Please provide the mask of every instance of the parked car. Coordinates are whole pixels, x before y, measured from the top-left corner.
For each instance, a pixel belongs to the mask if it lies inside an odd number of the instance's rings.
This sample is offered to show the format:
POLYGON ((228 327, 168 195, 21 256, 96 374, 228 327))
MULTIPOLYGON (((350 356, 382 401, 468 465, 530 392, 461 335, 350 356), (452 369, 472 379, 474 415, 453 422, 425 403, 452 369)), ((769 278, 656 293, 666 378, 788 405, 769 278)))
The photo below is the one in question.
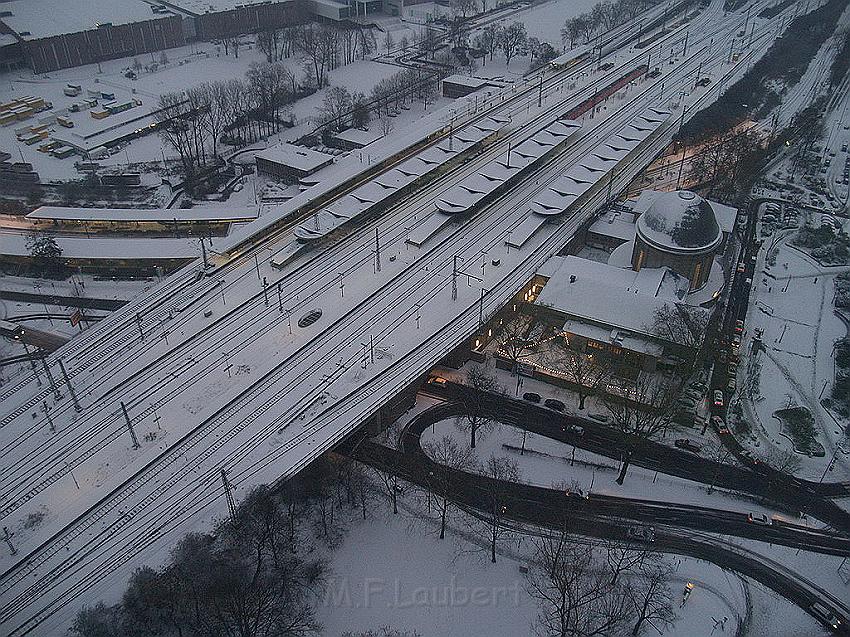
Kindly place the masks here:
POLYGON ((582 489, 578 488, 573 488, 565 490, 565 495, 570 498, 581 499, 588 499, 589 495, 585 493, 582 489))
POLYGON ((555 399, 545 399, 544 404, 545 406, 551 409, 561 412, 565 410, 565 405, 562 401, 555 399))
POLYGON ((523 399, 529 402, 536 403, 541 403, 541 397, 539 394, 532 392, 527 392, 523 394, 523 399))
POLYGON ((740 334, 743 332, 744 324, 743 320, 738 319, 735 323, 735 327, 734 330, 736 334, 740 334))
POLYGON ((606 414, 591 413, 587 416, 592 419, 602 423, 606 423, 606 424, 610 422, 610 417, 606 414))
POLYGON ((440 387, 445 387, 448 381, 444 378, 440 376, 430 376, 427 381, 428 384, 434 385, 440 387))
POLYGON ((731 378, 728 380, 727 387, 727 391, 731 394, 735 392, 737 387, 735 378, 731 378))
POLYGON ((724 401, 723 392, 717 388, 713 393, 714 406, 721 409, 724 405, 724 401))
POLYGON ((644 526, 634 525, 636 526, 631 526, 626 529, 626 536, 630 539, 643 542, 655 542, 655 534, 654 527, 648 526, 644 526))
POLYGON ((754 524, 766 526, 770 526, 774 523, 770 517, 763 513, 750 512, 748 515, 748 521, 754 524))
POLYGON ((724 420, 719 416, 716 415, 711 417, 711 423, 715 430, 719 435, 727 435, 730 433, 728 428, 724 420))
POLYGON ((692 441, 686 438, 676 439, 674 444, 678 448, 684 449, 693 453, 698 454, 701 452, 701 447, 692 441))

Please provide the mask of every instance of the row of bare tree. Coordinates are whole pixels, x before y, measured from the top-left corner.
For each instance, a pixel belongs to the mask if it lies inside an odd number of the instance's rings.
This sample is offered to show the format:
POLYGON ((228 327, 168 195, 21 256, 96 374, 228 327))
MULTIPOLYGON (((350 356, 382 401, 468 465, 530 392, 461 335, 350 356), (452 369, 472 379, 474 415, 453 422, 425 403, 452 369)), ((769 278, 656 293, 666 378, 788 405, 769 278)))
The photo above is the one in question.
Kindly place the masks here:
POLYGON ((188 189, 191 190, 199 170, 208 164, 219 160, 219 146, 225 134, 232 144, 246 144, 279 131, 285 120, 289 119, 288 106, 299 96, 300 86, 294 74, 282 63, 253 63, 248 70, 244 80, 235 78, 202 83, 184 92, 172 92, 161 95, 156 116, 160 137, 178 154, 188 189))
POLYGON ((590 11, 581 14, 567 19, 561 31, 562 44, 571 48, 581 40, 585 43, 589 42, 594 36, 636 19, 638 15, 649 7, 659 4, 660 0, 611 0, 595 4, 590 11))

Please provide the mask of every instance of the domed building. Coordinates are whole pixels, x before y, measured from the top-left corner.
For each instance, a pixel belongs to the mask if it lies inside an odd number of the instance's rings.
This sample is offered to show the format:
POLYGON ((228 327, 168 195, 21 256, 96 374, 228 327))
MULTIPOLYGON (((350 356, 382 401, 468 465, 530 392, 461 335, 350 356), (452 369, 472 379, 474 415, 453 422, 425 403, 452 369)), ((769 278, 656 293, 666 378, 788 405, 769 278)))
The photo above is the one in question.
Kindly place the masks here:
POLYGON ((657 192, 646 209, 642 211, 636 223, 634 244, 631 256, 632 270, 639 271, 643 268, 657 268, 666 267, 689 280, 691 291, 701 289, 708 280, 715 255, 723 242, 724 235, 711 203, 691 191, 657 192))

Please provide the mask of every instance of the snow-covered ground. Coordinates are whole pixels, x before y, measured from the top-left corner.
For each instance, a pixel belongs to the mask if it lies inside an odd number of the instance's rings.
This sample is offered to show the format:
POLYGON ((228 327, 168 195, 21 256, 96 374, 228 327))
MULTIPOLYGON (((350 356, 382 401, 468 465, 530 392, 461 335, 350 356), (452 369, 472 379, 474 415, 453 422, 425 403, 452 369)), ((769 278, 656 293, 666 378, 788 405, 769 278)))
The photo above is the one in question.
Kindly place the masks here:
MULTIPOLYGON (((519 568, 528 565, 534 549, 531 538, 516 535, 504 545, 495 565, 488 560, 486 543, 462 515, 453 510, 450 514, 446 540, 439 540, 436 507, 429 512, 426 494, 407 488, 400 500, 400 514, 393 516, 388 502, 376 502, 367 521, 355 519, 347 536, 331 556, 329 585, 318 606, 318 617, 328 637, 387 625, 428 635, 468 635, 472 637, 531 634, 536 607, 526 590, 526 577, 519 568)), ((797 607, 758 584, 739 577, 712 564, 691 558, 670 556, 675 572, 671 584, 677 621, 661 635, 665 637, 709 637, 734 633, 742 622, 749 627, 746 634, 771 636, 780 624, 788 637, 811 637, 824 634, 815 621, 797 607), (686 582, 695 586, 686 603, 679 604, 686 582), (724 629, 717 625, 726 618, 724 629)))
MULTIPOLYGON (((833 342, 847 334, 846 325, 832 312, 833 280, 835 274, 846 271, 847 267, 825 268, 801 251, 787 244, 793 231, 785 231, 777 243, 778 252, 775 266, 764 269, 765 250, 760 254, 752 290, 741 351, 743 357, 738 369, 745 370, 748 379, 752 377, 754 361, 761 364, 759 391, 750 399, 745 395, 741 398, 745 416, 750 418, 756 438, 755 443, 763 454, 771 448, 792 451, 791 440, 785 435, 780 435, 780 421, 772 416, 775 411, 793 405, 804 405, 813 413, 818 441, 825 447, 825 457, 799 456, 801 464, 800 476, 816 480, 822 477, 829 482, 847 480, 850 475, 850 459, 837 443, 846 439, 834 415, 821 405, 820 399, 829 395, 834 376, 833 342), (751 344, 756 329, 764 330, 762 340, 766 350, 753 355, 751 344), (836 463, 833 471, 824 473, 836 450, 836 463)), ((765 246, 773 244, 769 237, 765 246)))

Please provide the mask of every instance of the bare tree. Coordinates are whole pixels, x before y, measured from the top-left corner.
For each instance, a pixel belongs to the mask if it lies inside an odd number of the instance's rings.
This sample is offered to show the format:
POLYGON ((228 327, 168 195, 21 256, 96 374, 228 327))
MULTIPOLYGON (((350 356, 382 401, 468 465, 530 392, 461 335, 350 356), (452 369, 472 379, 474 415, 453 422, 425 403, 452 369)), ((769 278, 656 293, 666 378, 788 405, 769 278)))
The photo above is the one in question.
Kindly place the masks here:
POLYGON ((612 417, 612 424, 624 434, 625 449, 619 474, 615 482, 622 485, 633 455, 646 441, 654 439, 671 427, 675 404, 680 394, 681 383, 664 379, 641 373, 635 382, 628 385, 622 396, 604 394, 601 400, 612 417))
POLYGON ((498 353, 511 361, 511 374, 516 373, 519 360, 526 354, 530 353, 527 336, 531 321, 527 315, 519 314, 503 322, 497 328, 497 333, 495 339, 498 346, 498 353))
POLYGON ((450 0, 450 7, 452 12, 455 16, 459 15, 466 19, 468 14, 473 14, 478 10, 477 0, 450 0))
POLYGON ((521 48, 526 44, 527 38, 527 32, 524 24, 520 22, 515 22, 500 31, 500 46, 505 56, 506 65, 509 65, 511 60, 518 51, 521 48))
POLYGON ((465 381, 460 390, 464 413, 456 419, 456 424, 459 429, 470 433, 470 448, 475 449, 477 435, 489 430, 493 423, 492 413, 488 408, 489 399, 488 394, 493 393, 503 393, 503 389, 499 384, 494 375, 483 366, 479 365, 473 365, 468 368, 465 381))
POLYGON ((777 449, 771 449, 761 456, 762 461, 769 466, 780 473, 793 474, 799 470, 801 466, 801 462, 799 456, 792 451, 777 449))
POLYGON ((582 637, 613 635, 620 634, 627 625, 630 604, 627 587, 622 583, 611 585, 607 571, 596 564, 592 546, 578 543, 562 529, 553 536, 535 540, 535 563, 539 565, 529 572, 527 589, 532 598, 536 600, 539 610, 534 626, 537 634, 582 637))
POLYGON ((187 190, 191 193, 194 187, 194 180, 196 175, 198 160, 194 131, 197 120, 197 114, 190 106, 188 100, 178 93, 165 93, 160 96, 158 109, 155 114, 155 118, 159 126, 158 131, 163 140, 178 153, 186 181, 187 190))
POLYGON ((574 47, 577 40, 583 31, 581 19, 580 17, 574 17, 566 20, 561 30, 561 36, 563 44, 566 46, 568 42, 570 48, 574 47))
POLYGON ((485 487, 485 493, 487 501, 486 517, 489 527, 491 562, 495 564, 497 544, 510 532, 505 526, 504 521, 508 513, 507 503, 507 496, 512 484, 519 482, 521 474, 518 465, 513 459, 491 456, 483 466, 483 474, 489 479, 485 487))
POLYGON ((326 83, 326 72, 333 67, 338 48, 338 38, 337 31, 330 27, 311 22, 301 26, 296 33, 296 38, 297 47, 302 54, 306 65, 312 69, 317 89, 321 89, 326 83))
POLYGON ((605 559, 611 577, 610 582, 610 586, 615 586, 619 582, 622 575, 632 571, 641 565, 650 553, 644 549, 635 549, 618 542, 612 541, 604 541, 603 546, 605 553, 605 559))
POLYGON ((400 479, 394 474, 375 469, 373 473, 378 479, 379 485, 384 493, 391 501, 394 516, 398 514, 398 496, 403 492, 403 488, 400 479))
POLYGON ((579 396, 579 409, 584 410, 586 398, 596 393, 597 389, 604 380, 609 364, 607 360, 603 359, 601 354, 587 354, 573 350, 563 339, 557 338, 550 341, 550 347, 544 356, 547 366, 554 370, 563 374, 573 383, 579 396))
POLYGON ((483 49, 487 55, 488 53, 491 62, 495 52, 499 45, 501 27, 497 24, 489 24, 476 37, 476 47, 483 49))
POLYGON ((645 623, 649 623, 659 633, 663 632, 674 623, 676 617, 673 607, 672 592, 669 584, 673 574, 673 569, 669 562, 657 554, 650 554, 641 561, 628 581, 628 589, 629 597, 633 605, 633 615, 634 623, 630 634, 636 637, 645 623))
MULTIPOLYGON (((460 446, 449 436, 443 436, 440 440, 427 442, 424 446, 425 453, 434 461, 439 464, 454 470, 463 471, 471 469, 475 464, 475 458, 470 450, 460 446)), ((440 506, 441 520, 440 540, 445 538, 447 515, 449 504, 447 489, 444 488, 440 506)))
POLYGON ((342 130, 348 126, 351 112, 353 108, 353 101, 352 96, 346 88, 338 86, 332 86, 326 91, 321 105, 319 108, 319 115, 325 125, 329 130, 336 131, 342 130))

